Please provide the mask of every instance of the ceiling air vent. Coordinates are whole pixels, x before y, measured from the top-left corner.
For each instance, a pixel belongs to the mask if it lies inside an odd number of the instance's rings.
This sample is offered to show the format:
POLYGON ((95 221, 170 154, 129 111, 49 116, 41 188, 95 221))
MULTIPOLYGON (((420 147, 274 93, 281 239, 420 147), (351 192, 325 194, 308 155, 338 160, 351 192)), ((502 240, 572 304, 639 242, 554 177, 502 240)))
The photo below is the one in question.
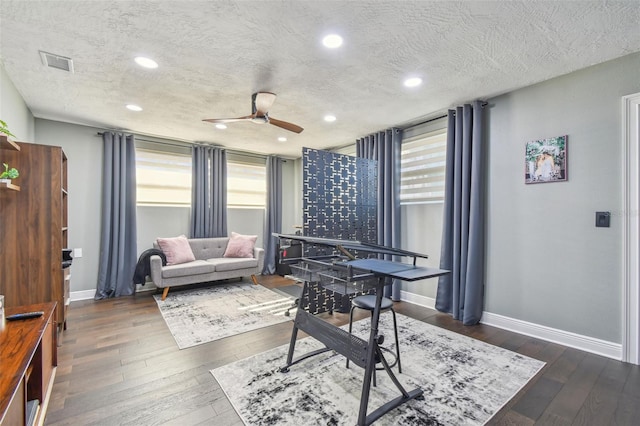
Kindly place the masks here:
POLYGON ((72 59, 62 56, 50 53, 39 51, 43 64, 50 67, 62 70, 73 73, 74 72, 72 59))

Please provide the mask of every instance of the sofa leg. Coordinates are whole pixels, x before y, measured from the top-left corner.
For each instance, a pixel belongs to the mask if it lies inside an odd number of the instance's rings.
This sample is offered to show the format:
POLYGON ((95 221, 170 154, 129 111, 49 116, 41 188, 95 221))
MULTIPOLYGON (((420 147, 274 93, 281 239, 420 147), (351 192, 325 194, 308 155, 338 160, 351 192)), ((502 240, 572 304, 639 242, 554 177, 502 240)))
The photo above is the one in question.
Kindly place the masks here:
POLYGON ((166 298, 169 291, 169 287, 165 287, 162 294, 162 300, 163 302, 166 298))
POLYGON ((258 282, 255 276, 255 275, 252 274, 251 277, 252 280, 255 285, 258 285, 258 282))

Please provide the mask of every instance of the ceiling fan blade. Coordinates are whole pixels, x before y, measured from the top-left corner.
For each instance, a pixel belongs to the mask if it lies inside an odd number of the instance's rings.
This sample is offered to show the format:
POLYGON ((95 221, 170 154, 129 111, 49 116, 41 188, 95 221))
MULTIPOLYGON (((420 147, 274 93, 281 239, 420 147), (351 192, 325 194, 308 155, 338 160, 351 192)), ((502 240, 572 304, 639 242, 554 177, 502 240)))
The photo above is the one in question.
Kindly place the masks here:
POLYGON ((301 127, 295 124, 279 120, 269 117, 269 123, 278 127, 297 133, 301 133, 304 129, 301 127))
POLYGON ((264 116, 272 105, 276 99, 276 95, 272 93, 268 92, 258 92, 253 95, 254 105, 255 109, 254 113, 258 116, 264 116))
POLYGON ((233 122, 250 120, 254 118, 254 115, 251 115, 242 117, 235 118, 231 118, 211 119, 204 119, 201 121, 204 121, 212 123, 228 123, 233 122))

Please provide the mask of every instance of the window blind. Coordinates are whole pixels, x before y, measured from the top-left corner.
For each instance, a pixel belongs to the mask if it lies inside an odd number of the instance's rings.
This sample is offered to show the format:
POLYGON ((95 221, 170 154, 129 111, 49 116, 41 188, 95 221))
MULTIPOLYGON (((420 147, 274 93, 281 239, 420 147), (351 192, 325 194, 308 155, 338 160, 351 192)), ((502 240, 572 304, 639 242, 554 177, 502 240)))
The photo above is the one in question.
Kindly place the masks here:
POLYGON ((182 205, 187 206, 191 205, 192 167, 192 160, 190 155, 136 148, 137 205, 182 205))
POLYGON ((228 161, 227 166, 227 206, 231 208, 265 208, 266 202, 266 165, 262 165, 245 163, 233 161, 228 161))
POLYGON ((446 162, 446 149, 447 133, 445 128, 403 141, 401 152, 401 169, 400 198, 401 204, 426 203, 442 202, 444 198, 445 168, 446 162))

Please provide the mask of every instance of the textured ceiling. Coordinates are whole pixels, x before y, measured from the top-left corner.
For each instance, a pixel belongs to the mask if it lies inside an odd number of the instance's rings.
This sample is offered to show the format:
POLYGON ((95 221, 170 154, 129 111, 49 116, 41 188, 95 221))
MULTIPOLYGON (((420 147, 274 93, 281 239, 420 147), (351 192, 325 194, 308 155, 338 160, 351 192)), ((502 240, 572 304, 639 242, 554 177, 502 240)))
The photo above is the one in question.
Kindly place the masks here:
POLYGON ((189 141, 207 142, 250 152, 299 157, 303 146, 321 148, 344 145, 372 132, 417 121, 459 103, 484 99, 640 50, 640 2, 562 1, 497 1, 491 2, 413 1, 0 1, 0 57, 7 73, 36 117, 189 141), (243 122, 229 124, 228 130, 218 130, 201 119, 250 115, 252 92, 268 90, 279 95, 269 112, 272 117, 298 124, 306 129, 299 135, 270 126, 243 122), (73 58, 74 74, 43 66, 38 50, 73 58), (321 38, 332 31, 343 35, 345 42, 341 49, 329 50, 321 46, 321 38), (161 65, 155 70, 143 70, 132 61, 138 55, 150 56, 161 65), (406 89, 401 82, 411 74, 423 77, 422 87, 406 89), (132 102, 145 108, 136 114, 123 107, 132 102), (331 112, 338 120, 327 124, 321 118, 331 112), (275 139, 283 135, 289 138, 284 144, 275 139))

